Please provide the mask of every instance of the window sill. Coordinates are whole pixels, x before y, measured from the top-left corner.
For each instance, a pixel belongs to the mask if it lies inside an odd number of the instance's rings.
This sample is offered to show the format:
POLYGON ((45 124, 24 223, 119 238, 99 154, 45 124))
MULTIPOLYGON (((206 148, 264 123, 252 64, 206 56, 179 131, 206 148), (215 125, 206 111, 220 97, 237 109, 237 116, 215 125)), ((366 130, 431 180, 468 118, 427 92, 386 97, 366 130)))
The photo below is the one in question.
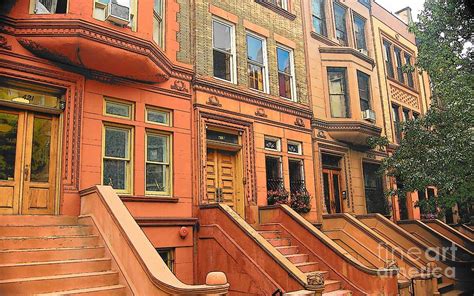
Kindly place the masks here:
POLYGON ((267 0, 255 0, 255 2, 262 5, 275 12, 291 20, 295 20, 296 19, 296 15, 276 5, 272 3, 267 0))
POLYGON ((341 46, 340 44, 332 40, 325 36, 319 34, 313 31, 311 33, 311 37, 326 44, 330 46, 341 46))
POLYGON ((151 202, 172 203, 177 203, 179 202, 179 198, 175 197, 155 196, 134 196, 120 195, 120 199, 125 202, 151 202))

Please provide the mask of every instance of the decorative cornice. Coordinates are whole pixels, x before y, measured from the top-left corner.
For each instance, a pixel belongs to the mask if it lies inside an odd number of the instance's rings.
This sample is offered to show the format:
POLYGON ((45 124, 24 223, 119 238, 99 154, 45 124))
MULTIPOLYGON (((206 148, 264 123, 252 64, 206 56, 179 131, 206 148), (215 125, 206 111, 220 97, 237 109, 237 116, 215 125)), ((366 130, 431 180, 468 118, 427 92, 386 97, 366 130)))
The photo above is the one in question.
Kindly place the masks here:
POLYGON ((338 121, 336 122, 332 121, 326 121, 319 119, 313 119, 311 125, 314 128, 321 129, 327 131, 360 131, 366 133, 377 135, 380 135, 382 129, 375 125, 363 122, 355 121, 342 121, 344 122, 338 121))
POLYGON ((74 19, 48 19, 44 18, 38 19, 14 19, 4 16, 0 16, 0 32, 8 33, 24 40, 30 37, 47 37, 51 38, 64 37, 79 37, 145 56, 151 60, 156 66, 163 70, 165 79, 172 77, 179 78, 185 80, 191 80, 194 72, 190 69, 176 65, 172 62, 160 48, 151 41, 139 38, 82 20, 74 19))
POLYGON ((296 19, 296 15, 276 5, 268 0, 255 0, 255 2, 260 4, 275 12, 291 20, 295 20, 296 19))
POLYGON ((194 89, 212 94, 218 96, 222 96, 263 107, 269 109, 294 115, 307 119, 312 119, 312 113, 309 106, 293 102, 279 98, 253 92, 243 88, 239 88, 235 86, 230 86, 225 83, 208 80, 201 77, 195 77, 193 85, 194 89))
POLYGON ((321 53, 344 54, 349 54, 354 56, 368 63, 372 66, 372 69, 375 65, 375 60, 370 57, 364 54, 353 48, 347 47, 339 47, 341 46, 336 47, 332 46, 334 47, 319 47, 320 54, 321 53))

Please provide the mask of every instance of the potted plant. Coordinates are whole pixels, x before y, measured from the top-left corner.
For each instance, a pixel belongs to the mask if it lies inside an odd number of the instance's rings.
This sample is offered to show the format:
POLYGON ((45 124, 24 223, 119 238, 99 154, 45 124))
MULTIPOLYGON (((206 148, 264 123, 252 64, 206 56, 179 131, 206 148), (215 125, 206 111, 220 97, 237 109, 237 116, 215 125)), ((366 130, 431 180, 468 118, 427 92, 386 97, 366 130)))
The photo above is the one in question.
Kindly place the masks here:
POLYGON ((304 190, 299 190, 292 193, 290 199, 290 205, 292 209, 299 213, 308 213, 311 209, 311 201, 312 197, 306 189, 302 189, 304 190))
POLYGON ((284 188, 279 188, 281 189, 272 190, 268 190, 267 193, 267 204, 269 205, 288 204, 288 200, 289 194, 284 188))

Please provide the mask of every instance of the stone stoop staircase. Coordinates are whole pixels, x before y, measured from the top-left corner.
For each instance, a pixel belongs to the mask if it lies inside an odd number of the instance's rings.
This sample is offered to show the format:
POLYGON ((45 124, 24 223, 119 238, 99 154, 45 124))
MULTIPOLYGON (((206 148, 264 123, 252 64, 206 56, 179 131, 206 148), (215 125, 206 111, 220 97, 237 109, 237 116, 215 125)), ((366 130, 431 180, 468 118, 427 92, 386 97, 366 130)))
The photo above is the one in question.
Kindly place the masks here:
POLYGON ((327 279, 328 271, 320 270, 319 264, 314 257, 314 255, 306 253, 302 248, 295 243, 293 238, 284 230, 280 228, 278 223, 270 223, 268 224, 262 224, 257 226, 256 228, 259 234, 263 237, 292 263, 301 271, 306 274, 313 272, 318 272, 323 274, 325 279, 325 287, 323 292, 323 296, 348 296, 352 295, 352 292, 348 290, 344 290, 340 281, 327 279))
POLYGON ((0 295, 106 295, 127 295, 128 288, 120 283, 119 272, 114 269, 112 260, 107 251, 101 238, 92 226, 80 223, 78 217, 62 216, 0 216, 0 295))

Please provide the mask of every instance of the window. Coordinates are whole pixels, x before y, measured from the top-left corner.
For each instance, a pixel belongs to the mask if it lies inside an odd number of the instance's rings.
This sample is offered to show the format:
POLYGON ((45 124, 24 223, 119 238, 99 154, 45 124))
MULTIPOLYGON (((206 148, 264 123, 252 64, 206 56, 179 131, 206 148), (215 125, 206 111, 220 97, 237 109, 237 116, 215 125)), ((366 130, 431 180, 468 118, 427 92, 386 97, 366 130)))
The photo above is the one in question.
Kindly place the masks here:
POLYGON ((357 70, 358 85, 359 93, 360 105, 361 111, 363 111, 371 109, 370 106, 370 76, 362 72, 358 71, 357 70))
MULTIPOLYGON (((411 71, 407 73, 407 78, 408 86, 412 88, 414 88, 414 84, 413 71, 412 73, 411 71)), ((410 66, 412 65, 411 60, 411 55, 405 53, 405 65, 409 65, 410 66)))
POLYGON ((364 162, 363 165, 364 185, 367 213, 378 213, 384 215, 389 215, 389 208, 387 200, 384 193, 383 186, 383 181, 382 176, 378 173, 381 165, 369 163, 364 162))
POLYGON ((247 33, 247 61, 248 65, 249 85, 250 88, 258 90, 267 92, 267 79, 266 56, 266 44, 265 39, 259 37, 251 33, 247 33))
POLYGON ((395 134, 395 138, 397 143, 400 143, 401 139, 401 130, 400 123, 401 123, 399 111, 399 106, 392 104, 392 110, 393 122, 395 134))
POLYGON ((394 72, 392 59, 391 50, 391 43, 387 42, 389 41, 384 40, 383 42, 384 50, 384 54, 385 64, 387 72, 387 74, 389 77, 394 78, 394 72))
POLYGON ((175 272, 174 267, 174 250, 172 249, 156 249, 156 250, 161 257, 172 273, 174 273, 175 272))
POLYGON ((149 108, 147 106, 146 111, 146 122, 151 123, 169 126, 171 126, 171 113, 168 111, 163 110, 159 109, 149 108))
POLYGON ((105 21, 106 19, 106 13, 108 6, 112 4, 113 11, 115 16, 113 22, 118 22, 119 25, 126 25, 131 27, 132 31, 136 31, 136 25, 137 5, 137 0, 94 0, 94 6, 93 17, 98 20, 105 21))
POLYGON ((346 118, 350 117, 349 112, 349 105, 347 93, 346 88, 346 68, 328 68, 329 97, 330 101, 331 116, 338 118, 346 118))
POLYGON ((104 114, 109 116, 126 118, 131 119, 132 119, 133 107, 134 106, 130 103, 119 102, 114 100, 106 99, 105 102, 104 114))
POLYGON ((264 141, 264 145, 266 150, 281 151, 281 141, 279 138, 269 137, 265 136, 264 141))
POLYGON ((289 141, 288 140, 287 147, 288 153, 301 155, 302 153, 302 146, 301 142, 289 141))
POLYGON ((295 84, 293 70, 294 72, 293 61, 293 54, 292 50, 279 46, 277 46, 277 55, 278 69, 279 91, 280 96, 294 101, 296 98, 295 84))
POLYGON ((321 35, 327 36, 326 24, 325 11, 325 0, 312 0, 312 17, 313 25, 315 32, 321 35))
POLYGON ((299 191, 303 191, 306 189, 304 181, 304 179, 303 160, 295 159, 289 159, 289 170, 290 188, 290 192, 294 193, 299 191))
POLYGON ((65 14, 67 11, 68 1, 66 0, 31 0, 34 4, 34 6, 33 10, 34 14, 65 14))
POLYGON ((266 170, 267 186, 267 190, 270 191, 274 191, 279 190, 284 188, 283 180, 282 177, 282 173, 281 158, 277 156, 278 157, 272 156, 266 156, 266 170))
POLYGON ((103 185, 111 185, 118 193, 130 193, 131 181, 131 130, 132 129, 112 126, 105 126, 104 128, 103 167, 103 185))
POLYGON ((365 19, 357 15, 354 15, 354 24, 355 34, 356 48, 359 50, 367 50, 366 37, 365 26, 366 22, 365 19))
POLYGON ((170 136, 166 135, 148 132, 146 136, 146 194, 164 195, 168 195, 171 193, 170 189, 171 185, 170 174, 170 136))
POLYGON ((269 2, 276 6, 277 6, 285 10, 288 10, 288 0, 269 0, 269 2))
POLYGON ((157 43, 159 47, 163 48, 164 42, 164 23, 163 19, 164 5, 164 1, 162 0, 154 0, 154 4, 153 15, 154 15, 153 22, 153 40, 157 43))
POLYGON ((334 11, 335 21, 336 37, 337 39, 341 45, 347 45, 347 39, 346 18, 346 9, 340 5, 336 3, 334 3, 334 11))
POLYGON ((405 83, 404 75, 402 65, 402 53, 400 48, 396 47, 394 47, 395 58, 396 60, 397 78, 401 83, 405 83))
POLYGON ((213 67, 214 77, 232 82, 235 82, 235 59, 234 36, 234 26, 226 22, 215 19, 213 21, 213 67))
POLYGON ((358 2, 369 8, 370 8, 371 4, 370 5, 370 0, 358 0, 358 2))
POLYGON ((403 108, 403 121, 405 122, 409 120, 410 120, 410 110, 403 108))

